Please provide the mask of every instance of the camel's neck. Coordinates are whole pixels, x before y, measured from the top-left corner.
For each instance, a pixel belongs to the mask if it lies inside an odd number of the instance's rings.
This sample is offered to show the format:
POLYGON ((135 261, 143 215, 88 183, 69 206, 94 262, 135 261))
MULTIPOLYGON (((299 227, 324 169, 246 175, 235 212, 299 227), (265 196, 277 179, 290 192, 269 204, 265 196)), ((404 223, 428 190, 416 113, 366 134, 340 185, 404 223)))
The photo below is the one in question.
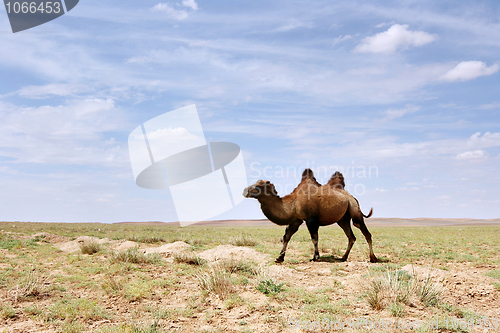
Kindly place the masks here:
POLYGON ((259 200, 261 207, 263 213, 270 221, 279 225, 287 225, 291 222, 292 216, 292 212, 289 206, 280 197, 271 195, 269 196, 262 196, 259 200))

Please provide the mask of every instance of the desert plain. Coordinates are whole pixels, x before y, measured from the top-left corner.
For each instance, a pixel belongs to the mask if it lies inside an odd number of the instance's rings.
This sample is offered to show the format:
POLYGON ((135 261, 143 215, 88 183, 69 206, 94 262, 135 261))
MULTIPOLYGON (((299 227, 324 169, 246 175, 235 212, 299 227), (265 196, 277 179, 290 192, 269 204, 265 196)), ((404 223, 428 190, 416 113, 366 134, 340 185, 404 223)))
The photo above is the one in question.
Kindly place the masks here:
POLYGON ((64 223, 0 222, 0 332, 329 332, 333 331, 360 332, 499 332, 500 325, 500 220, 454 219, 393 219, 369 218, 366 223, 372 235, 378 263, 369 263, 367 243, 359 230, 353 227, 357 240, 346 262, 339 261, 347 245, 347 238, 338 226, 321 227, 319 233, 321 261, 311 262, 313 247, 305 225, 292 237, 283 264, 273 263, 280 251, 284 229, 265 220, 241 221, 209 221, 185 227, 172 223, 64 223))

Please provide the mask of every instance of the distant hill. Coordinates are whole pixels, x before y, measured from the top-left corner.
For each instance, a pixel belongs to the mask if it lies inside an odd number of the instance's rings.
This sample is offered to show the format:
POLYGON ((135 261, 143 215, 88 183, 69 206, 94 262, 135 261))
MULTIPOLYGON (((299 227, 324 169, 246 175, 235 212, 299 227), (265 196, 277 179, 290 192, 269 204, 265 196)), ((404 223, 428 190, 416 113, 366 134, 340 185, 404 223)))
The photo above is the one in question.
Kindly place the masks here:
MULTIPOLYGON (((455 219, 449 218, 414 218, 410 219, 400 218, 369 218, 365 220, 368 227, 387 227, 436 226, 477 226, 500 225, 500 219, 479 219, 459 218, 455 219)), ((229 226, 238 227, 242 226, 251 227, 280 227, 266 219, 258 219, 256 220, 222 220, 204 221, 195 223, 189 226, 198 226, 202 227, 211 226, 229 226)), ((121 224, 133 224, 154 225, 163 225, 180 226, 179 222, 170 222, 150 221, 148 222, 117 222, 121 224)))

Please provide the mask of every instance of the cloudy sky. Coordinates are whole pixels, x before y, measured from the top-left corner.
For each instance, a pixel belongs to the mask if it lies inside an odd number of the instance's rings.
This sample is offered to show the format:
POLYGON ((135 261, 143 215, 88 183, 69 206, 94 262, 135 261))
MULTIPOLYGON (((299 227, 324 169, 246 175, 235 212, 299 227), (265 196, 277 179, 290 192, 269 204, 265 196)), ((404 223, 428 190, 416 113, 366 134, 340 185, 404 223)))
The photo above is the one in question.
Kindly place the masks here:
MULTIPOLYGON (((127 145, 129 132, 145 121, 179 107, 196 104, 207 141, 229 141, 241 146, 250 184, 261 178, 274 182, 283 196, 298 183, 305 166, 315 169, 319 182, 326 182, 335 169, 344 172, 350 192, 358 198, 365 213, 373 206, 375 217, 411 217, 498 218, 500 214, 500 21, 500 4, 495 1, 458 2, 436 1, 228 1, 174 0, 170 2, 113 0, 107 1, 82 0, 71 12, 46 24, 13 35, 5 9, 0 12, 0 221, 175 221, 178 217, 169 191, 143 189, 135 185, 127 145)), ((257 201, 247 198, 239 206, 215 218, 263 218, 257 201)))

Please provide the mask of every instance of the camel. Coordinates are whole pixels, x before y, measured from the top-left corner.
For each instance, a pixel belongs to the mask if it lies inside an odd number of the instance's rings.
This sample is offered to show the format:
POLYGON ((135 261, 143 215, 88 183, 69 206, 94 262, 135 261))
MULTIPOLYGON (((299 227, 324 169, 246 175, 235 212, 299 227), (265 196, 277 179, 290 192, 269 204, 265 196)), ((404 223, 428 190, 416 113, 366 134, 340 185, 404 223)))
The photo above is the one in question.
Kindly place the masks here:
POLYGON ((325 186, 316 181, 311 169, 307 169, 303 172, 301 182, 291 193, 281 198, 277 193, 273 184, 265 180, 259 180, 254 184, 244 189, 243 196, 256 199, 260 202, 263 213, 270 221, 278 225, 287 225, 283 239, 283 247, 275 262, 280 263, 284 261, 287 245, 293 235, 305 220, 314 248, 314 255, 311 261, 318 261, 320 257, 318 246, 318 231, 320 226, 325 226, 337 223, 344 231, 348 239, 348 246, 341 260, 346 261, 356 239, 352 231, 350 223, 352 218, 354 226, 361 230, 369 246, 370 256, 370 262, 378 262, 373 252, 371 235, 364 222, 363 217, 370 217, 373 210, 367 215, 362 214, 357 199, 344 190, 345 185, 343 176, 340 172, 336 172, 325 186))

